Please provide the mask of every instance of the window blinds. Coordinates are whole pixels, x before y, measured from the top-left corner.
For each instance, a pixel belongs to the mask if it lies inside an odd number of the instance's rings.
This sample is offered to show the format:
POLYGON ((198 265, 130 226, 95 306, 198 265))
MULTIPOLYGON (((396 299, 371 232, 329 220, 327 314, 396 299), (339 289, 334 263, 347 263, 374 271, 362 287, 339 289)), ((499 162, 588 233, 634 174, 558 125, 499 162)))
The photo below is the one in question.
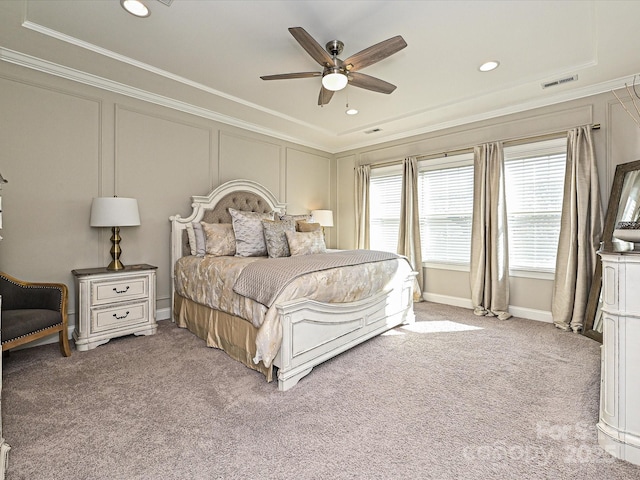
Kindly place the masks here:
POLYGON ((555 268, 556 254, 560 227, 566 154, 562 153, 515 159, 505 159, 505 186, 508 220, 509 255, 510 269, 553 272, 555 268))
POLYGON ((401 208, 400 204, 402 183, 402 173, 377 176, 372 175, 370 181, 370 247, 374 250, 390 251, 395 253, 397 248, 400 212, 401 208))
POLYGON ((473 165, 468 165, 456 167, 422 171, 419 176, 420 225, 423 260, 427 262, 454 264, 470 264, 470 250, 471 228, 473 205, 473 165))

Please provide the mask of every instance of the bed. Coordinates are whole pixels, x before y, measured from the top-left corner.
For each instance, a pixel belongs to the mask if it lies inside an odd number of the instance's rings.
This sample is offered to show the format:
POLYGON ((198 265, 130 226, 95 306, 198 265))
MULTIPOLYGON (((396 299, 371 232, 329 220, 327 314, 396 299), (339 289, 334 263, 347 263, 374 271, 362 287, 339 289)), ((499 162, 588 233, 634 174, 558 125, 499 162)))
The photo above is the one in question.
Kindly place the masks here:
MULTIPOLYGON (((404 257, 366 250, 319 252, 313 255, 292 255, 282 258, 271 258, 250 256, 205 254, 194 247, 194 226, 202 225, 207 233, 225 230, 240 216, 273 216, 275 224, 286 215, 286 207, 264 186, 250 180, 233 180, 218 186, 208 196, 192 196, 192 213, 183 219, 180 215, 171 216, 171 258, 172 320, 180 327, 186 328, 204 340, 208 345, 225 351, 230 357, 263 374, 271 382, 276 371, 279 390, 284 391, 294 386, 317 365, 357 345, 398 325, 413 322, 413 286, 416 274, 404 257), (289 275, 289 279, 277 277, 289 275)), ((226 242, 208 235, 207 240, 216 239, 215 249, 226 242)), ((291 242, 296 234, 288 233, 291 242)))

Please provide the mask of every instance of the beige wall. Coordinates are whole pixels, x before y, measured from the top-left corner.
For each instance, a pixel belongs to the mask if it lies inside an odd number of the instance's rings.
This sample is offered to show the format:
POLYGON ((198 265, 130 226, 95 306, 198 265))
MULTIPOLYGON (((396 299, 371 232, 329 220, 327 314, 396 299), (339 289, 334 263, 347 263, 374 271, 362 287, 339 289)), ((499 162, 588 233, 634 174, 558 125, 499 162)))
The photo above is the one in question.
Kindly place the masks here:
MULTIPOLYGON (((110 231, 88 227, 91 197, 105 195, 133 196, 139 200, 142 226, 122 229, 123 263, 150 263, 158 266, 158 309, 166 317, 170 303, 169 254, 169 215, 189 215, 191 194, 203 195, 224 181, 236 178, 249 178, 265 185, 296 214, 316 208, 334 209, 336 226, 326 230, 330 247, 351 248, 355 245, 354 202, 354 168, 361 164, 398 160, 408 155, 426 155, 467 147, 487 141, 514 139, 564 130, 578 125, 598 123, 603 127, 593 133, 605 206, 616 165, 640 159, 640 132, 612 95, 604 94, 560 104, 333 155, 270 137, 3 62, 0 66, 0 171, 10 182, 3 188, 4 226, 0 248, 0 269, 27 280, 62 281, 71 287, 71 323, 75 315, 72 269, 105 265, 109 262, 110 231)), ((551 280, 511 278, 511 303, 518 315, 537 318, 548 313, 551 303, 551 280)), ((468 272, 429 269, 425 270, 426 292, 435 300, 469 305, 468 272)))
MULTIPOLYGON (((628 116, 612 94, 602 94, 569 102, 421 135, 401 140, 341 153, 337 155, 338 187, 338 217, 340 221, 337 242, 339 248, 352 248, 355 244, 355 229, 344 221, 353 220, 353 198, 354 168, 360 165, 398 160, 411 155, 428 155, 466 148, 485 142, 501 140, 512 140, 562 131, 585 124, 601 124, 601 129, 592 131, 599 170, 603 204, 605 210, 616 165, 640 159, 640 130, 628 116)), ((510 283, 512 313, 529 318, 550 321, 552 280, 512 277, 510 283)), ((471 306, 468 272, 425 268, 425 292, 428 299, 465 306, 471 306)))
MULTIPOLYGON (((89 227, 91 198, 98 196, 130 196, 138 199, 142 224, 138 227, 122 227, 122 260, 124 264, 147 263, 158 266, 157 303, 160 317, 168 318, 170 302, 170 215, 190 213, 191 195, 203 195, 227 180, 244 178, 263 183, 281 202, 288 202, 288 212, 303 213, 315 208, 335 209, 335 162, 333 155, 102 90, 9 64, 0 61, 0 173, 10 181, 3 187, 3 240, 0 244, 0 269, 25 280, 64 282, 70 287, 70 323, 75 323, 75 294, 71 269, 106 266, 110 259, 110 230, 89 227)), ((330 247, 334 233, 327 232, 330 247)))

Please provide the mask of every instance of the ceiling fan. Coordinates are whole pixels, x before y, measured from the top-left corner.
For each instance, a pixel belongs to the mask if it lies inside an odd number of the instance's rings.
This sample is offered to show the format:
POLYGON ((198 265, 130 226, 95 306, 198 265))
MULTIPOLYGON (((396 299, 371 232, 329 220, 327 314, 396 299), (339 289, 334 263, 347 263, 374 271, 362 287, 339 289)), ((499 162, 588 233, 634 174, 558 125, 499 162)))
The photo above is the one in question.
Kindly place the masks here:
POLYGON ((341 90, 348 84, 376 92, 390 94, 396 89, 395 85, 374 77, 358 72, 361 69, 376 63, 405 48, 407 44, 401 36, 395 36, 365 49, 351 56, 344 61, 338 58, 344 47, 343 41, 333 40, 326 44, 326 50, 305 30, 301 27, 292 27, 288 29, 291 34, 313 59, 323 67, 323 72, 302 72, 260 76, 264 80, 271 80, 322 77, 322 85, 318 99, 318 105, 322 106, 329 103, 335 91, 341 90))

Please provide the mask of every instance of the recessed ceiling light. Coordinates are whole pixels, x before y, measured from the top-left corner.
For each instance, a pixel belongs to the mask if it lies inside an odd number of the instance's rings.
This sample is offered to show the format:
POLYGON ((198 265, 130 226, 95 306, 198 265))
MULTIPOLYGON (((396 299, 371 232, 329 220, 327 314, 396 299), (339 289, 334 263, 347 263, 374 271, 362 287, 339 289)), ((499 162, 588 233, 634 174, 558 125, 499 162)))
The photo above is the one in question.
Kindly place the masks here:
POLYGON ((483 63, 478 69, 482 72, 486 72, 491 71, 495 69, 499 66, 499 62, 497 61, 490 61, 483 63))
POLYGON ((351 107, 350 109, 348 102, 346 105, 346 109, 345 113, 348 115, 355 115, 359 113, 359 111, 355 108, 351 107))
POLYGON ((135 16, 143 18, 150 16, 150 10, 139 0, 120 0, 122 7, 128 12, 135 16))

